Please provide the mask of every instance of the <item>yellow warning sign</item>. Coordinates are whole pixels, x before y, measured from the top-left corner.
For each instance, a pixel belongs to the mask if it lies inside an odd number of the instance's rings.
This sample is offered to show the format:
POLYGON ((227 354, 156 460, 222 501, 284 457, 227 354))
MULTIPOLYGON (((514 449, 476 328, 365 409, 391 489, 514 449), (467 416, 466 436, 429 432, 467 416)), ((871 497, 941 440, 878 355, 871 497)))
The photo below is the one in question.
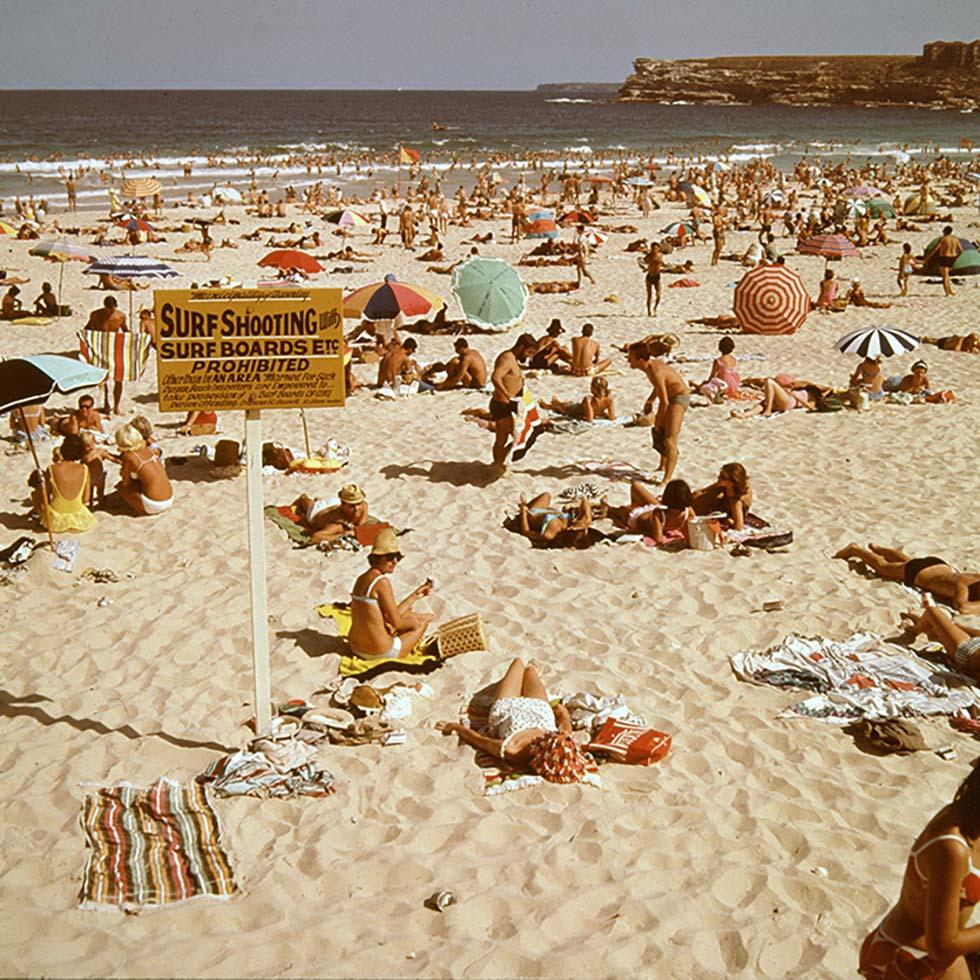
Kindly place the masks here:
POLYGON ((276 288, 272 289, 227 289, 159 290, 154 293, 159 400, 162 412, 183 411, 343 406, 344 397, 342 290, 326 288, 276 288))

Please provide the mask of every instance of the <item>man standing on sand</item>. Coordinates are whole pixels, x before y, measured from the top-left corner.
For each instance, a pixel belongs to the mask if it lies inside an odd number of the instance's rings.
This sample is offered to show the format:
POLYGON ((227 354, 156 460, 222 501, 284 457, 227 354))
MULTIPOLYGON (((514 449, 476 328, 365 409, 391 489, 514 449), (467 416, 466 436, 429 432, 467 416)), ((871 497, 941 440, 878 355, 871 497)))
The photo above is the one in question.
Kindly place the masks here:
POLYGON ((646 254, 638 259, 640 266, 645 272, 646 300, 646 308, 648 316, 656 315, 661 299, 661 276, 663 269, 664 259, 658 242, 654 242, 646 254), (651 312, 651 301, 654 290, 656 294, 656 301, 651 312))
POLYGON ((492 454, 494 469, 499 474, 506 472, 506 459, 515 430, 515 421, 519 408, 519 400, 523 393, 524 379, 521 365, 536 347, 537 343, 531 334, 523 333, 518 338, 513 347, 502 352, 496 359, 491 377, 494 391, 489 404, 489 413, 493 421, 493 429, 495 436, 492 454))
POLYGON ((630 367, 643 371, 654 387, 644 406, 644 415, 652 413, 654 400, 658 402, 652 433, 653 448, 662 456, 658 468, 663 474, 657 482, 668 483, 672 477, 679 457, 678 441, 684 415, 691 399, 689 385, 678 372, 658 358, 669 352, 670 348, 665 344, 657 342, 640 342, 629 345, 627 354, 630 367))
POLYGON ((77 212, 77 193, 75 181, 73 176, 69 176, 66 182, 67 205, 67 209, 72 212, 77 212))
POLYGON ((715 211, 712 220, 712 236, 714 245, 710 263, 713 266, 717 266, 719 260, 726 240, 725 233, 727 229, 727 224, 725 217, 724 209, 719 206, 715 211))
POLYGON ((595 284, 595 280, 588 267, 587 260, 588 247, 584 241, 580 240, 577 244, 575 254, 576 284, 576 289, 581 287, 583 278, 587 278, 591 284, 595 284))
POLYGON ((943 229, 943 235, 935 249, 937 255, 941 273, 944 292, 947 297, 954 295, 950 279, 950 271, 964 250, 958 238, 953 236, 953 228, 946 225, 943 229))
MULTIPOLYGON (((103 302, 103 307, 95 310, 91 313, 85 329, 108 333, 123 332, 129 332, 126 317, 118 308, 116 298, 108 295, 103 302)), ((114 381, 113 388, 113 406, 111 414, 119 415, 123 386, 123 381, 114 381)), ((108 392, 108 381, 102 383, 103 397, 103 412, 109 415, 108 392)))

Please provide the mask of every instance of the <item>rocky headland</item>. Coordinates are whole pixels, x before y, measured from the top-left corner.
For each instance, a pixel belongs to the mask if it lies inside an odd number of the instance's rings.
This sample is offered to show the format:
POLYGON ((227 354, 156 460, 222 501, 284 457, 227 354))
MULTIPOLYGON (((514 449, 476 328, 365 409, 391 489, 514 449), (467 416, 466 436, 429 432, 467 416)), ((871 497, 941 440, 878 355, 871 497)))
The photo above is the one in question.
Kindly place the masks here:
POLYGON ((805 106, 891 106, 971 110, 980 106, 980 42, 936 42, 924 45, 922 55, 731 57, 669 61, 639 58, 634 61, 634 71, 619 90, 617 101, 639 102, 717 104, 775 104, 805 106))

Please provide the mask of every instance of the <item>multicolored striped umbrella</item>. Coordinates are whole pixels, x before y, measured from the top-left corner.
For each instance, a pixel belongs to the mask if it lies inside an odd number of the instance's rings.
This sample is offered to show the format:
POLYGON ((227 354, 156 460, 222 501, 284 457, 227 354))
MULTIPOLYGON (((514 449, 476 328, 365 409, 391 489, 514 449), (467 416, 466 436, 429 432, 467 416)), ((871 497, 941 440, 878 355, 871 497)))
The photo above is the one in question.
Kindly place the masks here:
POLYGON ((134 231, 150 233, 154 230, 152 226, 142 218, 132 217, 127 220, 122 220, 117 222, 117 226, 125 229, 128 231, 134 231))
POLYGON ((0 221, 0 235, 16 235, 18 230, 17 228, 4 221, 0 221))
POLYGON ((687 235, 692 236, 696 233, 693 223, 684 221, 676 221, 670 223, 661 230, 661 234, 674 235, 678 235, 682 226, 685 230, 687 235))
POLYGON ((502 259, 473 256, 456 266, 452 274, 452 289, 468 321, 493 332, 501 332, 521 322, 526 314, 529 296, 527 288, 516 271, 502 259))
POLYGON ((840 338, 836 345, 838 350, 844 353, 856 354, 862 357, 890 357, 896 354, 910 352, 919 346, 919 339, 898 327, 881 326, 855 330, 840 338))
POLYGON ((530 222, 525 231, 525 237, 531 239, 546 238, 553 239, 558 237, 559 231, 556 223, 550 219, 540 218, 530 222))
POLYGON ((689 205, 692 201, 696 204, 704 206, 709 206, 711 202, 710 196, 706 190, 697 185, 692 185, 685 192, 689 205))
POLYGON ((324 216, 324 220, 330 223, 336 224, 340 227, 345 228, 349 228, 366 227, 372 224, 371 219, 360 213, 347 208, 331 211, 324 216))
POLYGON ((805 285, 799 275, 787 267, 779 265, 762 265, 748 271, 735 288, 734 301, 734 312, 743 332, 774 335, 795 333, 805 321, 810 311, 810 298, 805 285))
POLYGON ((282 269, 297 269, 303 272, 311 274, 322 272, 323 268, 315 258, 307 253, 296 249, 280 249, 269 253, 258 262, 259 267, 268 267, 282 269))
POLYGON ((589 229, 582 234, 581 239, 585 244, 591 247, 596 247, 604 243, 608 240, 608 235, 597 230, 593 229, 589 229))
POLYGON ((797 249, 800 254, 821 256, 828 260, 839 260, 845 257, 852 257, 860 255, 859 249, 845 236, 838 234, 819 234, 798 241, 797 249))
POLYGON ((173 278, 179 275, 177 271, 149 256, 122 255, 124 256, 107 256, 99 259, 84 270, 84 274, 95 275, 106 274, 117 278, 130 279, 160 279, 173 278))
POLYGON ((843 195, 849 197, 869 197, 883 197, 887 196, 885 192, 878 188, 867 186, 857 186, 843 190, 843 195))
POLYGON ((38 256, 60 264, 59 275, 58 294, 59 298, 62 291, 64 268, 65 263, 71 261, 95 262, 99 259, 84 247, 73 243, 62 241, 42 241, 30 249, 29 254, 33 256, 38 256))
POLYGON ((383 281, 360 287, 345 297, 343 312, 345 317, 373 320, 392 320, 398 316, 409 317, 419 316, 443 308, 445 304, 441 297, 419 286, 400 282, 393 274, 385 275, 383 281))
POLYGON ((130 199, 150 197, 162 191, 162 186, 159 179, 150 177, 152 178, 137 178, 127 179, 123 181, 120 187, 120 192, 124 198, 130 199))
POLYGON ((918 192, 908 197, 905 203, 904 211, 908 215, 913 215, 924 216, 937 213, 938 208, 938 203, 935 198, 928 196, 922 197, 918 192))

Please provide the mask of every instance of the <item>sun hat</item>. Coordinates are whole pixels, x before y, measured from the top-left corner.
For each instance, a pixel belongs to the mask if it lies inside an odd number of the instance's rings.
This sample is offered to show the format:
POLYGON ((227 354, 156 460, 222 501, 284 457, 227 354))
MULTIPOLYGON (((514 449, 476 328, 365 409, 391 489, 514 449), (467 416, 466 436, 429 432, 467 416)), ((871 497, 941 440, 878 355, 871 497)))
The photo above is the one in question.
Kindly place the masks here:
POLYGON ((338 496, 342 503, 354 505, 360 504, 366 502, 366 497, 362 489, 357 484, 349 484, 343 486, 340 490, 338 496))
POLYGON ((921 360, 918 360, 910 366, 912 370, 920 369, 927 370, 927 365, 925 361, 921 360))
POLYGON ((390 528, 386 528, 377 535, 371 551, 371 555, 380 556, 395 555, 402 557, 394 530, 390 528))
POLYGON ((145 445, 145 440, 138 430, 130 424, 125 424, 115 432, 115 441, 118 448, 124 451, 133 451, 137 450, 145 445))
POLYGON ((559 731, 544 734, 531 743, 530 765, 533 771, 550 782, 559 783, 571 783, 581 781, 586 774, 586 762, 583 752, 570 733, 559 731))

